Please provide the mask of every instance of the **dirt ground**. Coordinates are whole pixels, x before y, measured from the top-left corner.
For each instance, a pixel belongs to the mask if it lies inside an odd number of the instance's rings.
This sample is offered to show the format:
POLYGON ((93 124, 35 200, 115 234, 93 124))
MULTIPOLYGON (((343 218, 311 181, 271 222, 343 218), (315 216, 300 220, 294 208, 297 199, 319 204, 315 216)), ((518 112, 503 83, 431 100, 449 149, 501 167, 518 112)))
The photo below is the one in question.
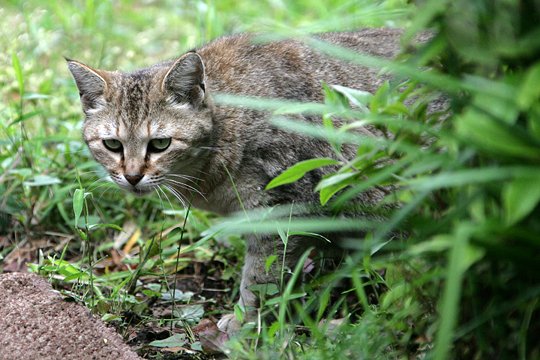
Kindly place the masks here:
POLYGON ((107 327, 100 319, 94 316, 84 307, 75 303, 64 301, 59 293, 53 290, 49 283, 37 275, 26 273, 6 273, 0 275, 0 360, 41 359, 123 359, 127 360, 140 359, 123 341, 121 337, 111 328, 107 327))

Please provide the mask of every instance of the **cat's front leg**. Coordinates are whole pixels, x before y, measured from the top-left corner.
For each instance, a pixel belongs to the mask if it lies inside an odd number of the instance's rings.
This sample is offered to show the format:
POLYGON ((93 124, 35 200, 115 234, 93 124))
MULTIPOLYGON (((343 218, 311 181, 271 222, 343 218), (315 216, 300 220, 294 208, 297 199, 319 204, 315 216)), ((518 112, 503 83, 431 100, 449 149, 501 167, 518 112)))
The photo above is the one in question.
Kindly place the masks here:
MULTIPOLYGON (((271 236, 256 237, 254 236, 248 239, 247 247, 241 279, 239 304, 244 311, 244 321, 247 322, 254 320, 257 314, 257 309, 260 305, 260 300, 258 295, 254 293, 252 289, 253 285, 264 284, 274 284, 278 286, 281 278, 280 273, 285 270, 277 266, 278 261, 273 264, 269 269, 266 269, 266 261, 270 255, 276 255, 278 259, 282 260, 283 252, 283 244, 278 240, 271 236)), ((232 334, 236 333, 240 328, 241 324, 234 314, 226 314, 218 321, 218 328, 222 331, 232 334)), ((292 254, 288 253, 286 257, 286 264, 287 266, 296 260, 292 254)))

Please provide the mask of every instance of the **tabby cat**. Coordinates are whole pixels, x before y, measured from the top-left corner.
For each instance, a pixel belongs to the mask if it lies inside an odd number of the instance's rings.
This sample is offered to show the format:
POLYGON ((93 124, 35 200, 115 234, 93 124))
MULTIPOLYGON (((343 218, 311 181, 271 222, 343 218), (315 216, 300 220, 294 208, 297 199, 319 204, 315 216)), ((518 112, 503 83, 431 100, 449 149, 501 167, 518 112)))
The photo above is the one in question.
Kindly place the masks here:
MULTIPOLYGON (((376 71, 331 58, 295 40, 284 40, 268 43, 254 42, 250 34, 223 37, 173 60, 161 63, 130 73, 94 69, 80 62, 68 60, 68 65, 78 87, 84 115, 83 136, 95 159, 101 164, 120 187, 137 195, 147 194, 165 185, 184 202, 190 201, 194 206, 225 215, 236 211, 289 203, 314 204, 319 200, 312 189, 325 174, 325 168, 310 172, 296 183, 265 191, 268 182, 293 164, 306 159, 336 156, 330 145, 322 140, 306 137, 277 128, 269 123, 269 112, 214 104, 213 94, 220 93, 313 102, 323 102, 322 83, 341 85, 373 93, 383 81, 376 71)), ((248 308, 257 306, 257 298, 249 287, 254 284, 276 282, 278 269, 265 272, 265 260, 271 254, 283 252, 281 241, 274 236, 248 236, 241 285, 240 304, 248 308)), ((396 55, 401 31, 386 29, 368 29, 349 33, 330 33, 318 35, 318 39, 369 54, 388 58, 396 55)), ((296 237, 289 241, 286 260, 288 266, 293 267, 301 253, 314 243, 307 238, 296 237)), ((358 200, 365 204, 374 204, 384 196, 379 190, 373 189, 363 194, 358 200)), ((233 316, 226 316, 217 325, 223 330, 233 332, 238 326, 233 316)), ((321 123, 320 116, 306 115, 300 119, 312 123, 321 123)), ((344 146, 343 156, 354 158, 354 147, 344 146)))

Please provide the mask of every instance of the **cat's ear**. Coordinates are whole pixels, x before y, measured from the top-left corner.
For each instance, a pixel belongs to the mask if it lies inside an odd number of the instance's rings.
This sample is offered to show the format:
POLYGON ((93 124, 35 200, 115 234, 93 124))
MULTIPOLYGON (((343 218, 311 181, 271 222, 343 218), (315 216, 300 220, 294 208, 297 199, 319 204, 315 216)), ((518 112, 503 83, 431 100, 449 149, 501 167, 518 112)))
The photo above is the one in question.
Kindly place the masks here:
POLYGON ((83 110, 87 113, 92 110, 95 110, 101 106, 105 100, 104 99, 104 94, 107 88, 107 75, 102 71, 94 69, 82 63, 66 58, 68 67, 74 78, 79 91, 83 110))
POLYGON ((170 95, 175 103, 180 104, 190 103, 196 109, 203 103, 205 95, 205 71, 203 61, 199 54, 193 52, 189 52, 177 60, 173 64, 165 76, 162 83, 162 90, 170 95))

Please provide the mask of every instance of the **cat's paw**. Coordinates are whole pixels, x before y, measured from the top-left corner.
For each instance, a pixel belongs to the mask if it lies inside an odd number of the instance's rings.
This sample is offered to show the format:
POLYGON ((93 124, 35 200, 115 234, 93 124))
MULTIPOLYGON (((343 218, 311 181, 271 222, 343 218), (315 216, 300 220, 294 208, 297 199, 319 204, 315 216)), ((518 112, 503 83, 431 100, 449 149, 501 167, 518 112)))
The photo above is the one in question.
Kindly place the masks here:
POLYGON ((222 317, 218 322, 217 326, 218 326, 219 330, 229 335, 233 335, 237 333, 240 329, 242 325, 237 319, 235 315, 236 314, 230 313, 232 314, 227 314, 222 317))

